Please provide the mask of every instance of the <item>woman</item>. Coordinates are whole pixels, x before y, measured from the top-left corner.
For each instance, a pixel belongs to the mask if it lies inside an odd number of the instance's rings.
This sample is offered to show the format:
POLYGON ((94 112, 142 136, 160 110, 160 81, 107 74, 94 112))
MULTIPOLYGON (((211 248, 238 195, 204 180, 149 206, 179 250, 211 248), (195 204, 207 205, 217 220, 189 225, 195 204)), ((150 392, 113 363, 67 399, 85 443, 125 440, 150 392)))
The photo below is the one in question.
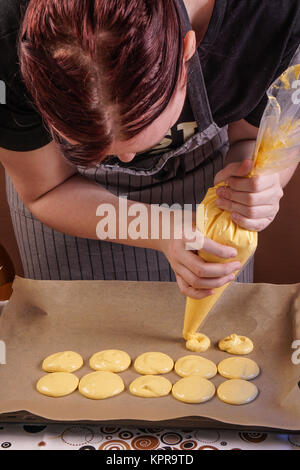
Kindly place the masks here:
MULTIPOLYGON (((158 239, 139 240, 115 238, 100 241, 96 235, 98 205, 108 203, 118 209, 121 195, 128 197, 129 209, 135 201, 143 202, 147 209, 156 204, 191 204, 194 211, 213 182, 228 181, 228 191, 219 194, 219 205, 232 213, 232 218, 241 226, 251 230, 262 231, 275 219, 284 188, 296 169, 291 168, 279 174, 248 179, 258 128, 266 103, 266 89, 286 69, 300 41, 299 17, 300 7, 297 0, 254 1, 232 0, 0 0, 1 16, 0 42, 1 48, 0 77, 7 85, 7 102, 0 110, 0 159, 6 169, 8 199, 26 276, 38 279, 107 279, 153 281, 176 281, 183 295, 199 299, 211 294, 215 288, 231 281, 240 265, 233 261, 222 264, 207 264, 193 252, 186 250, 185 238, 164 240, 161 231, 158 239), (19 75, 16 40, 20 29, 19 53, 22 81, 19 75)), ((225 258, 234 258, 236 252, 205 239, 204 249, 225 258)), ((241 281, 252 281, 253 262, 238 276, 241 281)))

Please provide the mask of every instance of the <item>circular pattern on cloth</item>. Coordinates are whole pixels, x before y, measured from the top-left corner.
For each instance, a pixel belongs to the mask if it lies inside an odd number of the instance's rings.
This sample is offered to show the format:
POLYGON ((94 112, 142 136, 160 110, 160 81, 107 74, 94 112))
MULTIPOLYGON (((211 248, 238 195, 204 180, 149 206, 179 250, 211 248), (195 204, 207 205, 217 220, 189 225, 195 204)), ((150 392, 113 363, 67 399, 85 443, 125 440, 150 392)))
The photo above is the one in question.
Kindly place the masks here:
POLYGON ((3 442, 1 445, 2 448, 6 449, 11 447, 13 445, 9 442, 3 442))
POLYGON ((293 446, 300 447, 300 436, 298 433, 297 435, 291 434, 292 435, 288 435, 288 440, 293 446))
POLYGON ((255 443, 259 443, 265 441, 267 437, 267 434, 265 433, 254 433, 240 432, 239 435, 241 439, 247 442, 255 443))
POLYGON ((71 446, 84 446, 84 445, 92 442, 94 437, 94 433, 92 429, 84 426, 73 426, 68 428, 63 432, 61 436, 60 436, 63 442, 71 446))
POLYGON ((121 430, 122 429, 118 427, 114 427, 106 426, 105 427, 101 427, 100 430, 103 434, 115 434, 121 430))
POLYGON ((173 432, 168 432, 159 437, 164 444, 171 445, 178 445, 183 439, 181 435, 177 433, 173 432))
POLYGON ((120 439, 129 440, 133 438, 134 436, 135 435, 131 432, 125 430, 125 431, 120 432, 118 436, 120 439))
POLYGON ((150 450, 157 449, 160 443, 159 439, 153 436, 149 435, 145 435, 137 437, 132 441, 131 445, 133 449, 138 450, 150 450))
POLYGON ((45 430, 47 426, 35 425, 24 425, 23 428, 25 432, 33 434, 36 434, 45 430))
POLYGON ((193 450, 197 448, 198 443, 196 441, 192 440, 186 440, 188 441, 183 441, 180 445, 180 449, 185 450, 193 450))
POLYGON ((84 446, 79 449, 81 451, 83 450, 84 451, 88 450, 89 452, 90 450, 95 451, 96 449, 96 448, 92 446, 86 445, 88 446, 84 446))
POLYGON ((198 451, 199 450, 212 450, 216 451, 219 450, 218 448, 211 446, 206 445, 204 446, 199 447, 198 451))
POLYGON ((218 431, 208 430, 200 430, 195 433, 195 438, 199 441, 205 443, 214 443, 216 442, 220 439, 220 435, 218 431))
POLYGON ((300 447, 300 435, 298 434, 290 434, 289 433, 288 438, 289 443, 296 447, 300 447))
POLYGON ((109 451, 118 450, 130 450, 130 446, 128 443, 128 442, 121 440, 109 440, 111 441, 102 443, 98 449, 99 450, 107 450, 105 451, 111 450, 109 451))
MULTIPOLYGON (((160 428, 139 428, 139 432, 140 431, 144 434, 155 434, 159 433, 164 432, 164 429, 160 428)), ((136 434, 138 434, 137 432, 136 434)))

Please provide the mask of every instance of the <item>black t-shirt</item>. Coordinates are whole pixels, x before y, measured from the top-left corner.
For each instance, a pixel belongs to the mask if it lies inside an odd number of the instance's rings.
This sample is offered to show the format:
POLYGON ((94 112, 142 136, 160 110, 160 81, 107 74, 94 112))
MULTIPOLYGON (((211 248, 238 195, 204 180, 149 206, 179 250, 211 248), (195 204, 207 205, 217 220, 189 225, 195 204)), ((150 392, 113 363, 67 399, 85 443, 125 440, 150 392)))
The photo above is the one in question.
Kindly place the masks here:
MULTIPOLYGON (((300 42, 300 0, 216 0, 213 13, 206 36, 198 49, 213 117, 216 123, 221 127, 230 123, 243 119, 258 127, 267 102, 266 92, 270 85, 288 66, 300 42)), ((5 83, 6 93, 5 104, 0 104, 0 146, 9 150, 26 151, 37 149, 49 143, 51 139, 41 117, 32 104, 20 76, 16 45, 22 15, 30 0, 0 0, 0 82, 5 83)), ((160 145, 147 154, 167 151, 171 148, 176 148, 197 131, 197 127, 188 97, 178 121, 160 145)), ((0 102, 4 101, 2 97, 4 86, 0 86, 0 102)))

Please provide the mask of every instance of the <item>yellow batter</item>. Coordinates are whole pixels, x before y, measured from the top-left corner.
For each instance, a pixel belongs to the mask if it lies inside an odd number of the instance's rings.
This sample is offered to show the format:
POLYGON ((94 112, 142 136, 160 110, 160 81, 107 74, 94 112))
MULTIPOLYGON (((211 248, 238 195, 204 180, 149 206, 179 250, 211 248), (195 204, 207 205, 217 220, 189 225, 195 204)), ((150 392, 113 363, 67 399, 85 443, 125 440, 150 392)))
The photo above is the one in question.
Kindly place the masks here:
POLYGON ((118 350, 105 350, 94 354, 90 359, 89 363, 91 368, 97 371, 108 371, 117 373, 122 372, 129 368, 131 362, 131 358, 126 352, 118 350))
POLYGON ((251 402, 256 398, 258 394, 258 390, 256 386, 252 383, 244 380, 238 379, 232 379, 224 382, 219 386, 217 390, 217 394, 220 400, 226 403, 234 405, 238 405, 247 404, 251 402))
POLYGON ((291 67, 286 70, 280 77, 281 82, 282 82, 286 90, 290 90, 291 89, 291 85, 293 82, 294 81, 299 79, 300 73, 300 64, 298 64, 296 65, 291 67))
POLYGON ((71 351, 63 351, 65 352, 60 352, 53 354, 49 356, 44 360, 42 365, 42 369, 47 372, 74 372, 82 367, 83 363, 83 359, 78 353, 71 351))
POLYGON ((253 351, 254 347, 253 343, 249 338, 235 334, 231 334, 231 335, 223 339, 219 342, 219 349, 223 351, 225 351, 231 354, 241 355, 245 355, 250 353, 253 351))
POLYGON ((184 377, 188 377, 192 375, 198 375, 204 378, 209 379, 213 377, 217 374, 217 367, 214 362, 202 357, 194 355, 189 355, 181 358, 176 361, 175 366, 175 371, 179 376, 184 377))
POLYGON ((174 361, 167 355, 163 353, 157 352, 147 352, 137 357, 134 363, 134 367, 137 372, 144 375, 150 375, 165 374, 169 372, 173 369, 174 365, 174 361))
MULTIPOLYGON (((239 254, 234 259, 226 260, 202 251, 197 252, 205 262, 222 263, 236 261, 240 261, 243 266, 255 251, 257 246, 258 236, 256 232, 249 231, 242 228, 232 221, 231 213, 220 209, 216 204, 218 197, 216 192, 218 187, 224 186, 224 182, 218 185, 209 189, 203 202, 205 222, 205 236, 221 244, 235 248, 239 254)), ((183 336, 187 341, 190 334, 196 333, 210 311, 219 299, 225 290, 229 285, 229 283, 224 286, 214 289, 214 294, 200 300, 194 299, 187 297, 184 321, 183 336)), ((201 219, 203 211, 200 205, 197 212, 197 227, 201 231, 201 219)))
POLYGON ((160 397, 167 396, 170 392, 172 388, 172 385, 170 381, 164 377, 149 375, 141 376, 134 380, 130 385, 129 389, 130 393, 136 396, 148 398, 160 397))
POLYGON ((211 344, 210 340, 206 335, 199 333, 196 333, 192 334, 188 334, 187 337, 186 348, 191 351, 196 352, 204 352, 208 350, 211 344))
POLYGON ((218 364, 218 370, 219 374, 228 379, 236 379, 251 380, 255 378, 259 375, 260 371, 259 367, 256 362, 250 359, 241 357, 231 357, 226 359, 225 359, 218 364))
POLYGON ((70 373, 66 372, 55 372, 44 375, 37 383, 36 388, 38 392, 44 395, 51 397, 62 397, 70 394, 76 390, 78 386, 79 380, 76 376, 70 373))
POLYGON ((87 398, 97 400, 104 399, 115 396, 119 394, 124 390, 125 386, 123 381, 121 377, 114 373, 106 371, 98 371, 86 375, 82 377, 79 383, 79 392, 87 398))
POLYGON ((215 392, 215 387, 213 383, 206 379, 197 375, 192 375, 192 376, 180 379, 177 383, 175 383, 172 389, 172 394, 174 398, 180 401, 187 403, 203 403, 209 400, 214 396, 215 392))

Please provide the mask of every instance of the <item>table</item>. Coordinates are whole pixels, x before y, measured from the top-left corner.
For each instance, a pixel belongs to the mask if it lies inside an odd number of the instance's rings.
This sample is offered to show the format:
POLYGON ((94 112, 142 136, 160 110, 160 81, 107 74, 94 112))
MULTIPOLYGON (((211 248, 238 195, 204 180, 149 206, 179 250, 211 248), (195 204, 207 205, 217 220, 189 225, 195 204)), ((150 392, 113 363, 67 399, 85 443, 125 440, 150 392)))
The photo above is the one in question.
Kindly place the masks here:
POLYGON ((300 435, 284 434, 203 430, 187 430, 152 428, 132 428, 102 427, 98 425, 75 424, 68 424, 30 425, 14 424, 0 424, 0 450, 139 450, 161 450, 165 451, 180 450, 188 451, 197 450, 300 450, 300 435))

